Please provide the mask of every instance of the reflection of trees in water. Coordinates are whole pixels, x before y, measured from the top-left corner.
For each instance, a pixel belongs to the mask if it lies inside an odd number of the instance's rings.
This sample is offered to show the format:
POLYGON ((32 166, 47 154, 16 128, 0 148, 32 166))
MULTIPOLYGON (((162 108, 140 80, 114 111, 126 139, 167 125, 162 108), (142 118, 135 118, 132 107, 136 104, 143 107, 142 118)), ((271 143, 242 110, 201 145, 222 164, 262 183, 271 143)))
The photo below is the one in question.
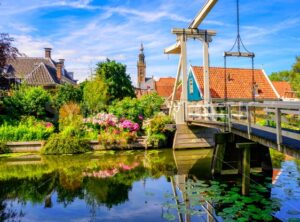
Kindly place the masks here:
POLYGON ((21 218, 24 217, 24 214, 21 209, 20 212, 17 212, 12 205, 11 205, 7 203, 3 200, 0 200, 0 222, 17 222, 21 221, 21 218))
MULTIPOLYGON (((0 176, 0 197, 4 200, 9 200, 16 201, 24 205, 28 202, 36 204, 43 204, 45 208, 50 208, 54 205, 52 196, 55 192, 58 195, 56 201, 66 207, 74 202, 76 198, 84 200, 90 208, 92 218, 99 206, 104 206, 108 208, 124 203, 128 200, 128 193, 132 188, 132 184, 147 177, 152 177, 157 178, 175 169, 173 157, 160 151, 148 151, 146 152, 123 152, 108 154, 109 153, 98 154, 95 156, 90 154, 74 156, 43 156, 41 164, 33 165, 7 165, 0 162, 0 170, 2 173, 0 176), (88 172, 92 174, 99 171, 115 169, 116 167, 119 172, 111 177, 103 178, 87 177, 85 173, 88 172)), ((9 211, 1 211, 7 217, 9 211)), ((9 208, 5 205, 3 205, 5 209, 9 208)), ((10 215, 15 216, 12 212, 10 215)))

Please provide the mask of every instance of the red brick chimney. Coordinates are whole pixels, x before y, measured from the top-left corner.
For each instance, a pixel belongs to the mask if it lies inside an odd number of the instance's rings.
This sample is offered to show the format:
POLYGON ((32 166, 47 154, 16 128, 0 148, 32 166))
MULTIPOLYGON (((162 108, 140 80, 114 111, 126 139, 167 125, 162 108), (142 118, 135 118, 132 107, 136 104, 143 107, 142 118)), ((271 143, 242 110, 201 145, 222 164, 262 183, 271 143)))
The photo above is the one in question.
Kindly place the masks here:
POLYGON ((63 64, 60 60, 56 65, 56 69, 57 79, 60 81, 62 79, 63 71, 63 64))
POLYGON ((51 50, 53 49, 49 48, 44 48, 45 52, 45 58, 47 58, 51 59, 51 50))

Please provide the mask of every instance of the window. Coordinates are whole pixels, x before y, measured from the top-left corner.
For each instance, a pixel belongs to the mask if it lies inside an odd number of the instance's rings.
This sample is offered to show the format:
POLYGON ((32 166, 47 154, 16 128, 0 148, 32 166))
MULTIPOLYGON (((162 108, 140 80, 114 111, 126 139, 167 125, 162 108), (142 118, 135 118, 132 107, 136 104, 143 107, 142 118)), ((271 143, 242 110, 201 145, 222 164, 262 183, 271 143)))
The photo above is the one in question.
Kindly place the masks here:
POLYGON ((189 79, 189 93, 191 94, 195 93, 192 91, 194 91, 193 82, 193 80, 191 79, 189 79))

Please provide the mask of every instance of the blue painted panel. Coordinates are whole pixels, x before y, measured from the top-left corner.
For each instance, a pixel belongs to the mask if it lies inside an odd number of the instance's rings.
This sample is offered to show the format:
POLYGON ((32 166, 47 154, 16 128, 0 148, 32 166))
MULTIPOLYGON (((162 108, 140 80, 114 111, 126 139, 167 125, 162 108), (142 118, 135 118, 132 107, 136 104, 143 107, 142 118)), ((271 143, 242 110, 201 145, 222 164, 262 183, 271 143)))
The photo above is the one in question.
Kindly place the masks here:
POLYGON ((187 83, 188 101, 198 101, 202 100, 202 98, 200 94, 200 92, 198 88, 195 80, 193 74, 192 76, 192 72, 190 70, 188 77, 187 83))

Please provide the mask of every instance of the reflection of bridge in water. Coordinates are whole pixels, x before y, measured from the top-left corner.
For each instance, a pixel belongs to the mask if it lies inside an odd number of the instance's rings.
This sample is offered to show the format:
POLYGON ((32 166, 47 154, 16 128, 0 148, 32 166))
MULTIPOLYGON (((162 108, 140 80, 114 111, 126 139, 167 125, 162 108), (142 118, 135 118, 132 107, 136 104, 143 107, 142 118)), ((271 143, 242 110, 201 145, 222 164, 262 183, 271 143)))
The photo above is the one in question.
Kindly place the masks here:
MULTIPOLYGON (((176 165, 177 171, 176 175, 170 177, 173 194, 173 199, 176 206, 178 221, 180 222, 203 221, 222 221, 221 217, 216 215, 222 211, 222 207, 229 207, 227 206, 222 206, 222 204, 215 202, 214 198, 220 198, 216 196, 211 196, 209 201, 203 196, 214 195, 214 192, 210 193, 211 191, 210 187, 220 185, 211 185, 214 184, 218 184, 218 181, 223 184, 231 185, 235 186, 239 180, 239 176, 223 175, 215 179, 211 171, 213 160, 213 149, 194 149, 190 150, 181 150, 173 151, 174 160, 176 165), (197 185, 199 181, 206 186, 202 187, 205 192, 201 191, 197 192, 198 187, 194 187, 194 191, 189 190, 197 185), (196 211, 202 213, 195 215, 191 212, 195 212, 195 201, 198 203, 198 207, 196 211), (182 210, 183 206, 187 210, 182 210), (193 191, 196 195, 193 196, 193 191)), ((262 187, 267 184, 263 182, 262 177, 258 176, 257 178, 251 178, 252 182, 258 185, 263 183, 262 187)), ((265 197, 269 198, 271 194, 271 189, 268 188, 268 191, 264 193, 265 197)), ((260 174, 266 176, 267 175, 263 172, 263 168, 255 171, 263 174, 260 174)), ((273 181, 275 184, 275 176, 273 180, 268 181, 270 186, 273 181)), ((267 176, 272 177, 272 173, 271 174, 267 176)))

